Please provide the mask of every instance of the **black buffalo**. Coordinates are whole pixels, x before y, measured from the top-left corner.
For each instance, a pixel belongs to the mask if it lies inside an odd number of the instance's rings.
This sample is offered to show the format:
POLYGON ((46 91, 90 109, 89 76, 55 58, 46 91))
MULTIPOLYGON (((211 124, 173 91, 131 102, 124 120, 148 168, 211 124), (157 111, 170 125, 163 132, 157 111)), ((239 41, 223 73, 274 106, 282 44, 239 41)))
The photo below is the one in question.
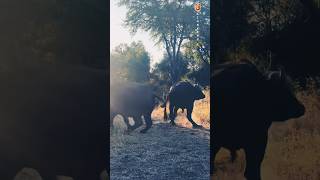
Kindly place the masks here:
POLYGON ((112 127, 114 117, 119 114, 122 115, 127 126, 129 132, 139 127, 143 124, 142 115, 145 119, 146 127, 139 132, 144 133, 152 126, 151 114, 153 110, 156 103, 156 99, 157 97, 154 93, 152 88, 150 85, 132 82, 126 82, 124 83, 112 83, 110 86, 110 124, 112 127), (133 117, 135 124, 132 127, 129 123, 128 117, 133 117))
POLYGON ((37 170, 44 180, 51 180, 56 179, 56 175, 61 175, 70 176, 77 180, 98 180, 102 171, 107 168, 108 133, 107 124, 108 115, 107 106, 107 94, 106 71, 84 67, 79 67, 63 65, 40 65, 37 67, 26 67, 17 69, 13 69, 9 72, 0 72, 0 147, 0 180, 12 180, 18 171, 26 167, 33 168, 37 170))
MULTIPOLYGON (((212 80, 213 96, 213 111, 212 136, 211 140, 212 152, 211 156, 214 160, 216 154, 221 147, 227 148, 231 151, 232 161, 236 158, 236 150, 243 148, 246 153, 246 166, 245 175, 248 180, 256 180, 260 179, 260 166, 263 159, 267 142, 268 130, 273 121, 284 121, 291 118, 296 118, 302 116, 305 111, 304 106, 297 100, 283 71, 276 71, 265 74, 260 73, 253 64, 247 62, 239 64, 222 66, 216 70, 212 80)), ((211 174, 215 170, 213 166, 211 174)))
POLYGON ((192 124, 194 128, 198 128, 202 126, 195 123, 192 119, 192 113, 195 99, 196 100, 197 100, 205 98, 205 96, 202 91, 200 87, 197 85, 191 84, 190 82, 184 81, 180 81, 171 87, 165 101, 164 105, 164 118, 167 119, 166 105, 168 101, 169 103, 169 107, 170 113, 169 117, 172 125, 176 125, 174 121, 176 117, 178 109, 181 108, 182 110, 187 109, 187 117, 188 119, 192 124))

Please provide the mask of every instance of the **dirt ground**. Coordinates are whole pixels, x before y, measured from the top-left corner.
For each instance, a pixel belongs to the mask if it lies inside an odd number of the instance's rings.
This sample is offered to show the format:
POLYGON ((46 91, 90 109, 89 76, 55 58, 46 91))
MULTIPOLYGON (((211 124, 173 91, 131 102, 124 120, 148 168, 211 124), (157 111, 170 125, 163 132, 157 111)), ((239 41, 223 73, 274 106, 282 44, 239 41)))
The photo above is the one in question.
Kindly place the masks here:
POLYGON ((174 127, 167 123, 159 122, 153 125, 151 129, 145 134, 138 133, 138 130, 131 133, 129 135, 123 134, 123 129, 111 131, 111 141, 110 148, 111 152, 110 157, 110 168, 111 166, 110 176, 112 180, 139 180, 143 179, 154 180, 179 180, 177 179, 192 180, 197 179, 202 180, 206 180, 210 179, 210 146, 209 142, 210 138, 210 132, 206 129, 192 129, 178 126, 174 127))

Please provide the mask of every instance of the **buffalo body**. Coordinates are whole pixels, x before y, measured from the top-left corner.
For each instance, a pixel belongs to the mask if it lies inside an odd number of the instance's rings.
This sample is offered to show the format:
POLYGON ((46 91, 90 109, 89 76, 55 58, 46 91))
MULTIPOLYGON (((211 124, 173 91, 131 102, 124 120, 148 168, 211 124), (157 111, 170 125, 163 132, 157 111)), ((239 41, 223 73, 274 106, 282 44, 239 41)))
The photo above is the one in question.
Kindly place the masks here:
POLYGON ((171 87, 167 96, 164 106, 164 116, 166 120, 167 118, 166 106, 167 102, 169 102, 169 106, 170 114, 169 116, 171 124, 175 125, 174 121, 176 117, 178 109, 181 108, 182 110, 187 109, 187 119, 192 123, 193 127, 200 127, 199 125, 195 123, 192 119, 192 113, 195 99, 196 100, 203 99, 205 96, 199 86, 186 81, 180 81, 171 87))
POLYGON ((1 84, 0 95, 0 179, 5 180, 9 180, 13 178, 17 172, 25 167, 33 168, 37 170, 45 180, 55 179, 56 175, 61 175, 70 176, 78 180, 99 179, 100 173, 107 168, 107 140, 108 136, 107 121, 107 117, 106 74, 104 70, 100 70, 83 67, 78 67, 63 65, 40 65, 37 67, 28 67, 0 73, 0 80, 1 84))
POLYGON ((142 115, 144 119, 147 126, 139 132, 145 133, 152 125, 151 114, 153 110, 156 103, 155 99, 156 97, 151 86, 150 85, 132 82, 119 82, 117 83, 111 83, 110 88, 110 122, 112 127, 114 117, 119 114, 122 115, 128 128, 128 131, 131 131, 139 127, 143 124, 142 115), (132 117, 135 123, 132 127, 129 123, 128 117, 132 117))
POLYGON ((296 98, 290 87, 285 74, 281 71, 264 74, 260 73, 253 64, 247 62, 241 64, 221 66, 215 70, 217 74, 214 74, 212 87, 213 91, 213 120, 211 124, 212 134, 211 142, 212 150, 211 157, 214 158, 219 149, 222 147, 228 148, 231 152, 233 161, 236 155, 236 150, 243 148, 246 153, 246 163, 247 165, 245 173, 246 178, 250 180, 255 180, 260 179, 260 166, 264 156, 265 150, 267 144, 268 130, 273 121, 284 121, 291 118, 296 118, 302 116, 305 110, 304 107, 296 98))

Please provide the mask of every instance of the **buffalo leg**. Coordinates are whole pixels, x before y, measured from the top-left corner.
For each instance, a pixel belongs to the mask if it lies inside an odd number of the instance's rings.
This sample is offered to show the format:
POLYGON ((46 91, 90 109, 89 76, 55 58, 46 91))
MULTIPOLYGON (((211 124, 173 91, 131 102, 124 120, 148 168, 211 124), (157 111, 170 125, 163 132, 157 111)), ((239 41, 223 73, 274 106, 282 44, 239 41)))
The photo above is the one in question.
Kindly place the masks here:
POLYGON ((245 177, 249 180, 261 180, 260 172, 261 170, 261 164, 263 160, 265 152, 265 150, 267 142, 267 135, 266 135, 260 139, 261 141, 254 143, 251 144, 255 146, 251 146, 245 149, 246 153, 246 164, 245 177))
POLYGON ((140 133, 146 133, 146 131, 150 128, 151 128, 152 125, 151 112, 145 115, 144 116, 145 121, 146 125, 146 128, 141 130, 140 133))
POLYGON ((192 119, 192 117, 193 105, 192 105, 188 107, 187 108, 187 118, 192 124, 193 128, 197 128, 201 127, 201 126, 195 123, 192 119))
POLYGON ((175 122, 174 121, 176 116, 175 111, 175 105, 174 107, 173 103, 170 103, 169 107, 170 113, 169 118, 170 116, 170 121, 172 125, 175 125, 175 122))
POLYGON ((220 147, 218 145, 214 144, 212 144, 212 149, 211 154, 212 160, 211 158, 212 163, 212 167, 210 169, 210 174, 212 175, 215 171, 215 163, 214 165, 216 155, 220 149, 220 147))
POLYGON ((112 113, 110 113, 110 128, 113 129, 114 127, 113 122, 114 117, 115 119, 116 114, 112 113))
POLYGON ((175 106, 173 109, 173 117, 174 117, 172 121, 171 122, 172 125, 176 125, 174 119, 175 121, 175 119, 177 116, 177 112, 179 108, 180 107, 175 106))
POLYGON ((139 127, 143 124, 141 116, 139 117, 140 116, 135 116, 133 117, 134 119, 135 124, 132 126, 131 125, 131 130, 134 130, 139 127))
POLYGON ((123 115, 123 119, 124 121, 127 126, 127 132, 129 132, 133 131, 133 126, 131 126, 129 122, 129 118, 124 116, 123 115))
POLYGON ((237 156, 237 150, 233 149, 231 149, 230 152, 231 157, 231 161, 232 163, 236 160, 237 156))

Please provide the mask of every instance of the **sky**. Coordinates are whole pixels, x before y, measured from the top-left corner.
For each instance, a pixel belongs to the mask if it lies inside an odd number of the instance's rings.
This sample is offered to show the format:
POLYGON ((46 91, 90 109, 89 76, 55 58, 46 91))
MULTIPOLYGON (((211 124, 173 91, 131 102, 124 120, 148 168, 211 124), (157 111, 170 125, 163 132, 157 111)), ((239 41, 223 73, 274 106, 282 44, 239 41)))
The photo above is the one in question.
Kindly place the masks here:
POLYGON ((110 0, 110 48, 111 52, 118 44, 125 43, 129 44, 134 41, 142 41, 146 49, 150 56, 151 60, 151 64, 158 62, 162 59, 164 51, 164 48, 158 45, 156 47, 154 40, 152 40, 150 35, 147 32, 143 31, 138 31, 137 35, 132 36, 127 28, 123 27, 123 21, 124 21, 127 10, 124 6, 118 7, 117 4, 118 0, 110 0))

